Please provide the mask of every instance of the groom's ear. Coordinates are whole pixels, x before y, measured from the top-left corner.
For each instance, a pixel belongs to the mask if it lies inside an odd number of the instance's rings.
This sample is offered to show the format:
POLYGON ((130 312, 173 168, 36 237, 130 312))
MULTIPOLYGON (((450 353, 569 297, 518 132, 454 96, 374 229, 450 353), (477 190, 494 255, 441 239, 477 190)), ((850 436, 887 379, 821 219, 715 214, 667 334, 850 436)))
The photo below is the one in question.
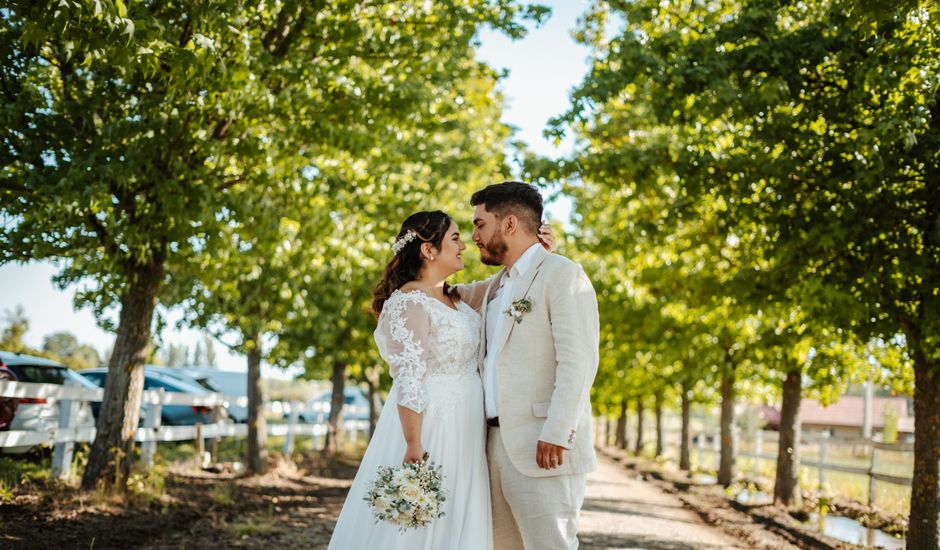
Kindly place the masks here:
POLYGON ((519 221, 517 217, 513 214, 509 214, 503 218, 502 223, 505 233, 510 234, 510 235, 515 233, 519 226, 519 221))

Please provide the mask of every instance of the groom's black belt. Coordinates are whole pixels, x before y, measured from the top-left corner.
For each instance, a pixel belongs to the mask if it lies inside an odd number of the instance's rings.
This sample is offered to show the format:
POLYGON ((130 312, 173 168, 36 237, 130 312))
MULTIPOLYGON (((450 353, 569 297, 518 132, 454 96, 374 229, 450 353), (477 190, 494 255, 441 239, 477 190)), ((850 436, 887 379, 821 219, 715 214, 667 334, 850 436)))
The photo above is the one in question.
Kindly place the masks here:
POLYGON ((486 424, 491 427, 499 427, 499 417, 494 417, 492 418, 487 418, 486 420, 486 424))

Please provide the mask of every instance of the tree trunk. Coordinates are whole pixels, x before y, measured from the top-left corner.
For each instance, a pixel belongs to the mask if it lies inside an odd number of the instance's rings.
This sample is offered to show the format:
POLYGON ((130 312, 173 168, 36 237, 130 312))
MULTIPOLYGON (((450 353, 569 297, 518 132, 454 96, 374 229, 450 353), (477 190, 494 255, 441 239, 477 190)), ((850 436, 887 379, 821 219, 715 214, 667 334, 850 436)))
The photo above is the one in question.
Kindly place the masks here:
POLYGON ((720 426, 720 458, 718 476, 718 483, 726 488, 734 481, 734 469, 735 454, 733 432, 735 397, 735 374, 736 366, 729 360, 722 370, 721 381, 721 397, 722 395, 720 426))
POLYGON ((267 470, 267 433, 263 405, 264 399, 261 381, 261 365, 262 355, 260 334, 256 334, 250 344, 254 344, 247 353, 248 369, 248 430, 246 468, 249 475, 261 475, 267 470))
POLYGON ((787 373, 783 386, 778 451, 774 492, 774 499, 786 506, 799 506, 801 502, 801 496, 798 483, 799 478, 800 458, 799 450, 801 425, 800 414, 802 368, 797 369, 787 373))
POLYGON ((634 452, 639 456, 642 452, 644 443, 643 438, 643 422, 644 416, 643 399, 638 397, 636 405, 637 405, 637 426, 634 452))
POLYGON ((332 377, 332 386, 331 405, 325 444, 325 451, 328 456, 334 456, 341 450, 343 427, 342 415, 344 402, 345 378, 346 363, 342 361, 334 361, 332 377))
POLYGON ((656 445, 655 456, 658 457, 662 455, 664 448, 664 443, 663 441, 662 394, 658 392, 655 396, 654 409, 655 413, 656 445))
POLYGON ((135 437, 139 422, 145 363, 150 351, 153 314, 164 273, 163 263, 159 262, 136 269, 130 274, 129 281, 121 298, 121 309, 115 343, 109 363, 103 398, 97 422, 96 434, 82 480, 82 488, 88 490, 101 485, 125 488, 130 472, 131 460, 134 455, 135 437))
POLYGON ((925 352, 919 339, 910 338, 914 365, 915 383, 914 405, 915 415, 914 466, 910 511, 910 520, 906 549, 911 550, 935 550, 940 547, 940 361, 930 360, 925 352))
POLYGON ((684 471, 691 471, 690 454, 691 443, 690 434, 690 422, 691 402, 689 392, 684 382, 681 386, 681 430, 680 455, 680 469, 684 471))
POLYGON ((369 412, 369 438, 371 439, 374 432, 380 410, 377 405, 378 393, 380 382, 380 378, 382 370, 380 366, 375 366, 366 369, 366 377, 368 388, 369 412))
POLYGON ((627 403, 626 399, 621 398, 620 405, 620 413, 617 424, 616 444, 617 448, 624 450, 627 448, 626 433, 627 409, 627 403))

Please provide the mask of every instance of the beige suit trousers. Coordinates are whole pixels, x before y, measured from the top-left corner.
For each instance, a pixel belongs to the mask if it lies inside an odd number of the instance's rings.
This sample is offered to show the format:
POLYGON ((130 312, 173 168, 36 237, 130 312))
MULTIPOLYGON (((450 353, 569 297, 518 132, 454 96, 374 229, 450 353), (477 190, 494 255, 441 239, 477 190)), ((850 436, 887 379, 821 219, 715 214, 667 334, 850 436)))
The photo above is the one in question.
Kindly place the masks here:
POLYGON ((586 474, 564 475, 536 478, 524 475, 512 464, 500 436, 499 428, 488 429, 487 453, 490 478, 493 518, 494 550, 576 550, 579 545, 577 537, 579 513, 584 500, 586 481, 586 474))

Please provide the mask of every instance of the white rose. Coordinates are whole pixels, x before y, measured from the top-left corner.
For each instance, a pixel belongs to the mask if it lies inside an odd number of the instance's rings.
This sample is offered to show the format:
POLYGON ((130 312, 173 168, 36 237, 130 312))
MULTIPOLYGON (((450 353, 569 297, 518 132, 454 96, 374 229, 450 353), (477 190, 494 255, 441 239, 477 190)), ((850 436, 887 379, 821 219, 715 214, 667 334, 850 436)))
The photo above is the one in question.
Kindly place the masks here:
POLYGON ((385 497, 381 497, 376 498, 374 502, 374 506, 378 512, 382 512, 386 511, 390 505, 389 501, 385 497))
POLYGON ((408 481, 411 477, 409 471, 403 468, 396 471, 393 476, 393 483, 399 486, 408 481))
POLYGON ((413 503, 417 501, 422 495, 420 489, 417 484, 411 482, 407 482, 399 488, 399 495, 407 501, 413 503))

